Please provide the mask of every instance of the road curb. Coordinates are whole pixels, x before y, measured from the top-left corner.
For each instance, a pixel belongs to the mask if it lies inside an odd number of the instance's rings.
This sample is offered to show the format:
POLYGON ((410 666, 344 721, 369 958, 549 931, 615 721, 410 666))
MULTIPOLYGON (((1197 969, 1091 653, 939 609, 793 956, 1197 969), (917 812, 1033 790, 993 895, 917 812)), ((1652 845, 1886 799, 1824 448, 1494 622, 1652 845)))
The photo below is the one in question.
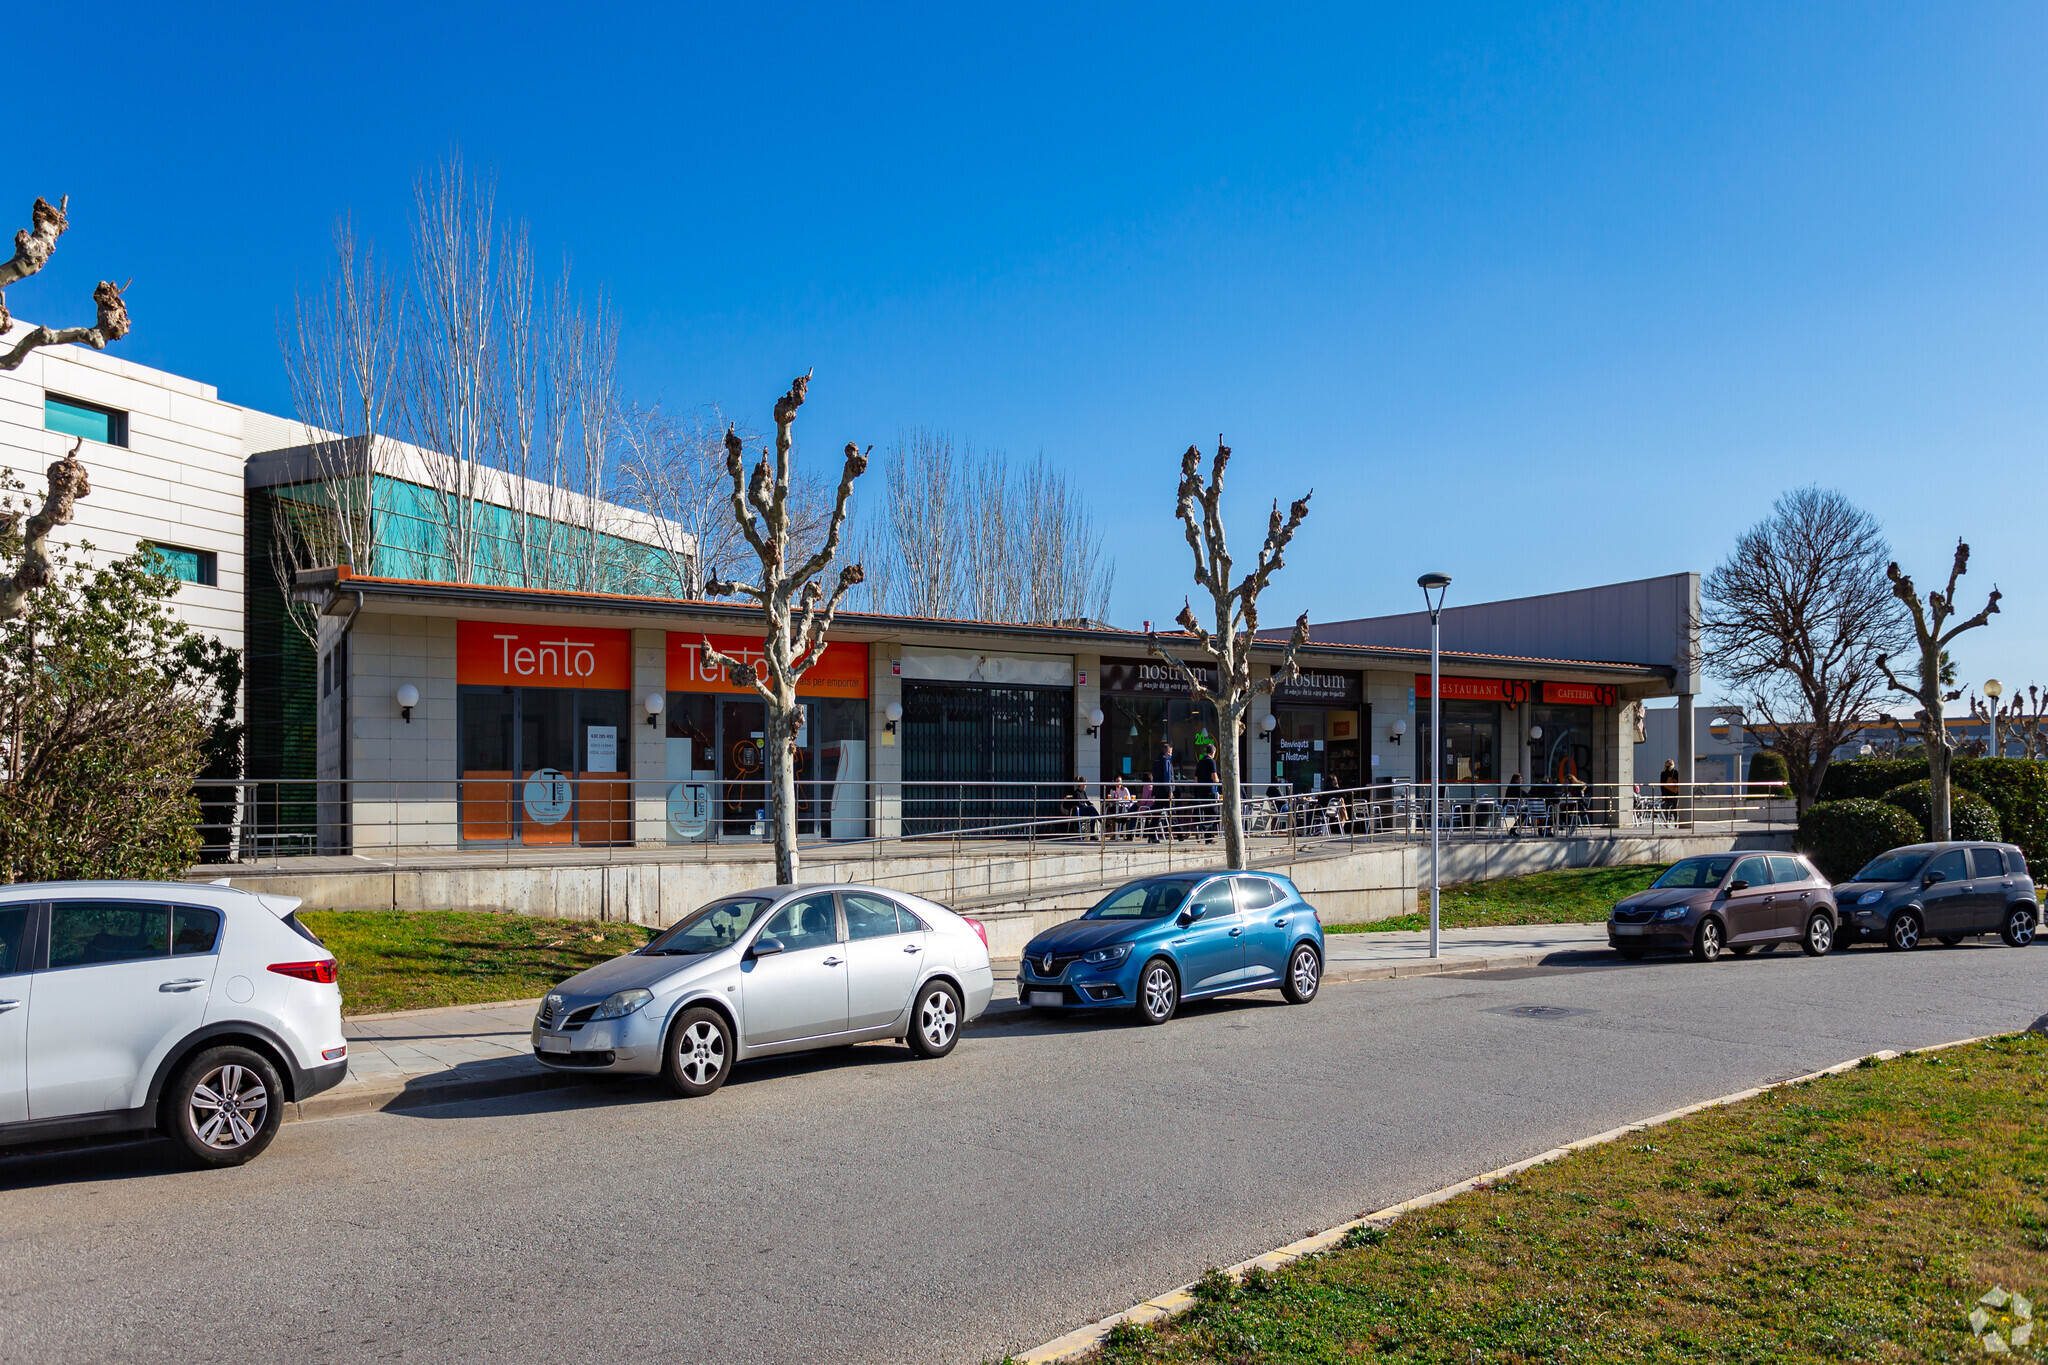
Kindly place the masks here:
MULTIPOLYGON (((1330 1251, 1355 1229, 1388 1227, 1406 1214, 1425 1209, 1582 1150, 1601 1145, 1713 1108, 1728 1106, 1779 1089, 1850 1071, 1868 1062, 1941 1051, 2009 1035, 1999 1034, 1978 1036, 1906 1051, 1882 1050, 1803 1075, 1750 1088, 1686 1106, 1569 1143, 1499 1169, 1483 1173, 1371 1213, 1224 1269, 1224 1273, 1238 1280, 1255 1268, 1271 1272, 1304 1258, 1330 1251)), ((1140 1327, 1181 1315, 1196 1302, 1191 1282, 1009 1358, 1017 1365, 1062 1365, 1079 1359, 1098 1348, 1116 1325, 1127 1322, 1140 1327)))

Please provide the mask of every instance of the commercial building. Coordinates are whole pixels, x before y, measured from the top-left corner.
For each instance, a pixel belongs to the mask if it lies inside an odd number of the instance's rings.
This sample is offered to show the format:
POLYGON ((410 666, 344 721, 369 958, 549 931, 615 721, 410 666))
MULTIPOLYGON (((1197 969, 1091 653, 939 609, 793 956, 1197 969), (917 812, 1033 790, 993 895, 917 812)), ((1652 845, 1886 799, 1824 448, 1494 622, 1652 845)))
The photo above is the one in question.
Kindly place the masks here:
MULTIPOLYGON (((646 595, 566 592, 382 578, 337 568, 300 574, 299 591, 322 618, 321 653, 343 660, 343 679, 322 699, 320 775, 335 779, 322 820, 325 848, 608 845, 761 839, 763 703, 704 663, 704 640, 735 657, 759 656, 760 616, 742 605, 646 595)), ((1185 772, 1216 723, 1132 631, 841 614, 819 664, 800 683, 800 832, 808 838, 847 839, 977 828, 1049 814, 1071 783, 1146 782, 1170 742, 1185 772)), ((1631 784, 1638 701, 1672 694, 1680 677, 1668 662, 1571 658, 1457 649, 1443 655, 1449 781, 1468 786, 1498 783, 1523 751, 1547 780, 1631 784)), ((1415 780, 1429 700, 1428 649, 1327 639, 1321 627, 1299 658, 1303 677, 1255 703, 1242 744, 1247 780, 1305 791, 1415 780)), ((1255 668, 1273 669, 1285 648, 1277 640, 1256 646, 1255 668)))

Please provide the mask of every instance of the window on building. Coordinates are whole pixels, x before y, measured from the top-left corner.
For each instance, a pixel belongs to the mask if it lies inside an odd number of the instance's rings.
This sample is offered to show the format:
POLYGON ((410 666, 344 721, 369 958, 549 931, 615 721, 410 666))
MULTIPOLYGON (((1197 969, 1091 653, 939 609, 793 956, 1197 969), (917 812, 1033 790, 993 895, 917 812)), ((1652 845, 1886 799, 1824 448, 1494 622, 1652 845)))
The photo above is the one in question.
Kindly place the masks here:
POLYGON ((49 430, 106 444, 120 446, 128 446, 128 413, 79 400, 45 393, 45 426, 49 430))
POLYGON ((181 581, 207 586, 217 586, 217 556, 215 552, 153 543, 150 547, 166 563, 175 577, 181 581))

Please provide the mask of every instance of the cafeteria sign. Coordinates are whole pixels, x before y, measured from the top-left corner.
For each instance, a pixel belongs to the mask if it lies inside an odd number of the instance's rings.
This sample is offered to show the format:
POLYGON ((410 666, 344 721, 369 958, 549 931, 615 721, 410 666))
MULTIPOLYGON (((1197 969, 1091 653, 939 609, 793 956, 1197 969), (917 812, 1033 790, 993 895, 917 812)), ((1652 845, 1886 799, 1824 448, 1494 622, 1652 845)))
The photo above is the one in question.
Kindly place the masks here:
POLYGON ((1617 689, 1613 684, 1565 683, 1546 681, 1542 685, 1543 699, 1546 704, 1577 704, 1610 707, 1617 703, 1617 689))

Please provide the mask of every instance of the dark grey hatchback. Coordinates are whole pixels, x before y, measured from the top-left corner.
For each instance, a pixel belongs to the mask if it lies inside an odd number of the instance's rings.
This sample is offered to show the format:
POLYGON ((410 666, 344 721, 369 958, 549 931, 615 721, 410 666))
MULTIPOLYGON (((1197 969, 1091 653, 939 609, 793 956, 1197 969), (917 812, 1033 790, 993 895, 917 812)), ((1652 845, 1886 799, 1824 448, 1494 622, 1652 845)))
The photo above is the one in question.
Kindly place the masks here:
POLYGON ((1927 936, 1953 946, 1967 937, 1997 933, 2009 946, 2027 946, 2035 936, 2041 918, 2035 887, 2020 849, 2010 844, 1950 842, 1903 846, 1882 854, 1833 891, 1843 913, 1842 944, 1875 939, 1896 950, 1910 950, 1927 936))

